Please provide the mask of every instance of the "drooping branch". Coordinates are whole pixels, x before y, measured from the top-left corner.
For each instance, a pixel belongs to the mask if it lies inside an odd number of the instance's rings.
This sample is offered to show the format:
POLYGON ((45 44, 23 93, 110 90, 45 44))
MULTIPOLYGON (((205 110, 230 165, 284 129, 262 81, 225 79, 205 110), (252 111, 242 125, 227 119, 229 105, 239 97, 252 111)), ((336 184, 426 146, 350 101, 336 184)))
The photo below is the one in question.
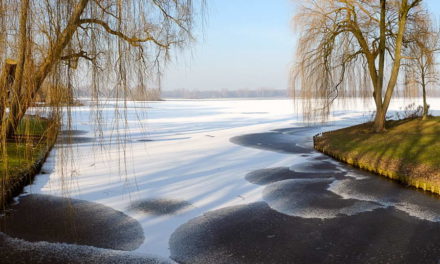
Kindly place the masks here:
POLYGON ((152 42, 158 46, 167 49, 173 44, 177 42, 171 42, 163 43, 159 41, 151 35, 147 33, 147 37, 141 38, 134 36, 130 37, 120 31, 114 30, 104 21, 98 19, 88 18, 84 18, 86 19, 82 19, 78 22, 81 24, 95 24, 99 25, 103 27, 107 33, 114 35, 126 41, 131 45, 136 47, 140 47, 140 43, 148 42, 152 42))
MULTIPOLYGON (((162 13, 166 18, 172 21, 187 33, 191 35, 190 31, 181 21, 177 19, 173 16, 169 14, 165 8, 160 4, 158 0, 152 0, 152 2, 162 13)), ((174 2, 177 6, 177 2, 175 1, 174 2)))
POLYGON ((94 0, 94 3, 106 14, 110 15, 112 17, 117 19, 117 18, 116 14, 112 13, 113 12, 108 11, 109 7, 104 7, 100 1, 101 0, 94 0))
POLYGON ((57 60, 59 60, 64 49, 72 38, 78 27, 80 18, 89 1, 90 0, 81 0, 75 7, 69 20, 66 27, 60 35, 54 45, 51 47, 47 56, 40 67, 37 73, 36 80, 36 86, 39 87, 46 77, 54 65, 57 60))
POLYGON ((90 57, 87 52, 83 51, 79 51, 79 52, 62 56, 60 59, 63 60, 70 60, 74 59, 83 58, 89 61, 94 61, 97 57, 97 55, 90 57))
POLYGON ((354 96, 361 95, 364 99, 373 97, 376 104, 375 131, 380 131, 384 129, 386 113, 398 79, 407 33, 407 25, 418 24, 421 0, 381 1, 348 0, 303 0, 295 19, 302 33, 298 41, 297 50, 297 62, 293 72, 292 85, 294 97, 296 87, 300 88, 300 98, 302 99, 304 117, 309 118, 310 107, 321 109, 315 105, 321 104, 324 110, 320 115, 325 118, 329 111, 329 102, 334 101, 334 96, 354 96), (362 66, 355 63, 358 58, 362 59, 362 66), (372 94, 370 88, 374 88, 372 94))
MULTIPOLYGON (((147 89, 142 78, 148 79, 148 82, 154 82, 160 75, 162 62, 168 59, 171 48, 181 48, 193 40, 190 32, 195 18, 194 3, 199 1, 203 5, 204 0, 87 0, 56 1, 48 0, 36 1, 30 0, 0 1, 1 11, 0 24, 5 33, 0 33, 0 44, 9 46, 1 49, 0 60, 11 57, 24 67, 24 83, 19 84, 20 78, 15 78, 13 85, 24 90, 23 95, 13 103, 20 109, 11 113, 17 121, 22 118, 36 96, 44 93, 41 88, 48 82, 74 89, 78 87, 75 79, 81 75, 81 82, 90 82, 94 85, 85 85, 80 87, 90 87, 92 95, 99 94, 94 90, 103 89, 102 94, 110 94, 119 89, 133 89, 141 84, 147 89), (30 3, 28 24, 22 23, 27 31, 20 35, 20 15, 26 16, 20 9, 20 3, 30 3), (25 60, 21 64, 20 51, 20 36, 25 36, 27 41, 21 41, 27 45, 25 60), (129 81, 122 84, 116 80, 122 76, 129 81), (8 42, 4 40, 7 34, 8 42)), ((22 75, 20 68, 16 74, 22 75)))

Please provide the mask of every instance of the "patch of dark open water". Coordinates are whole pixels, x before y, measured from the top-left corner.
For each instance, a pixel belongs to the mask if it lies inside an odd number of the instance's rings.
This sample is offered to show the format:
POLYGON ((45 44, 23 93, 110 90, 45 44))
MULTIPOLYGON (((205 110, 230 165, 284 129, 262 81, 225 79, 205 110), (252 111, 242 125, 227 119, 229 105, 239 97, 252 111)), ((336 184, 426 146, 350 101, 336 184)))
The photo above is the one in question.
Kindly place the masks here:
POLYGON ((11 237, 22 239, 33 242, 42 241, 86 245, 103 248, 122 250, 132 250, 136 249, 143 243, 144 239, 143 229, 138 222, 134 219, 121 212, 100 204, 81 200, 71 199, 45 195, 32 194, 26 196, 20 197, 19 202, 11 206, 4 216, 0 218, 0 231, 5 233, 11 237))
POLYGON ((0 232, 0 262, 11 264, 16 263, 25 264, 58 264, 62 263, 77 264, 103 264, 117 264, 121 263, 132 264, 169 264, 172 262, 152 256, 142 256, 128 252, 116 250, 105 249, 88 246, 59 243, 37 242, 29 242, 24 240, 12 238, 0 232))
POLYGON ((82 130, 62 130, 59 132, 59 136, 76 136, 83 135, 88 133, 88 131, 82 130))
POLYGON ((57 143, 62 144, 78 144, 87 143, 91 143, 96 141, 96 139, 92 137, 70 136, 72 137, 66 136, 64 137, 58 137, 57 142, 57 143))
POLYGON ((234 137, 230 139, 231 142, 240 145, 264 150, 268 150, 277 152, 286 153, 301 154, 314 152, 312 151, 314 150, 297 145, 293 140, 292 136, 284 134, 273 132, 269 132, 267 133, 250 134, 241 136, 234 137), (287 145, 286 142, 290 142, 287 145))
POLYGON ((336 263, 437 263, 440 255, 440 229, 437 223, 416 219, 401 211, 393 208, 384 208, 347 217, 338 217, 325 220, 317 219, 309 219, 282 214, 272 209, 265 202, 261 202, 221 209, 209 212, 188 222, 177 229, 173 234, 170 240, 171 256, 174 260, 184 263, 336 263))
POLYGON ((246 180, 254 184, 262 185, 266 185, 272 183, 285 180, 294 179, 303 179, 326 178, 336 178, 340 179, 344 178, 345 173, 337 171, 338 172, 325 172, 319 173, 299 172, 293 171, 287 167, 277 167, 273 168, 262 169, 250 172, 245 177, 246 180))
POLYGON ((132 209, 155 215, 169 215, 176 214, 181 211, 192 205, 189 202, 180 200, 168 199, 148 199, 144 200, 138 201, 133 204, 132 209))

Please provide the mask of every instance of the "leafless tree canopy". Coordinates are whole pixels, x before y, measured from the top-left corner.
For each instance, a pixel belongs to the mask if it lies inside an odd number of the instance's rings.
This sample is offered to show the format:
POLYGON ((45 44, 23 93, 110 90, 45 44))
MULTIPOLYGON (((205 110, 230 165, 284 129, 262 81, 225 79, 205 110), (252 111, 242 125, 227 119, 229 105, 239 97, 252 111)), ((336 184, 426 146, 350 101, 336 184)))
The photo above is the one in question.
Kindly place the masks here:
POLYGON ((419 96, 421 93, 423 100, 423 119, 429 118, 428 117, 429 106, 427 100, 427 92, 429 88, 434 88, 434 84, 438 84, 439 77, 439 73, 437 69, 436 54, 440 48, 440 35, 439 28, 434 25, 431 20, 429 14, 425 13, 424 15, 419 16, 419 21, 416 23, 417 27, 408 38, 407 43, 407 47, 405 50, 405 59, 404 64, 405 68, 405 90, 406 96, 419 96))
MULTIPOLYGON (((100 95, 107 94, 121 101, 120 105, 124 106, 126 98, 130 96, 132 90, 137 92, 160 79, 160 68, 170 57, 170 50, 185 48, 193 41, 192 31, 194 22, 201 14, 204 8, 204 0, 0 0, 0 139, 3 165, 7 166, 6 140, 14 136, 18 126, 28 110, 34 104, 37 94, 50 93, 52 115, 59 117, 64 101, 56 98, 72 97, 77 87, 89 89, 97 107, 96 117, 98 124, 100 119, 99 109, 100 95)), ((124 114, 115 109, 115 119, 124 119, 124 114)), ((69 116, 69 107, 65 113, 69 116)), ((66 121, 70 123, 70 116, 66 121)))
POLYGON ((294 21, 300 35, 297 47, 296 63, 292 73, 292 87, 294 96, 305 100, 304 105, 304 112, 307 119, 318 117, 325 118, 329 113, 331 104, 336 97, 352 97, 373 98, 376 104, 375 130, 379 131, 384 129, 385 116, 398 78, 401 66, 402 54, 407 35, 415 29, 422 9, 421 0, 383 0, 379 1, 361 0, 306 0, 300 2, 300 6, 294 21))
POLYGON ((13 129, 45 82, 50 82, 54 88, 59 84, 69 88, 75 85, 89 86, 95 96, 99 95, 101 90, 111 89, 114 96, 119 97, 128 95, 132 87, 147 87, 147 80, 153 80, 157 75, 157 67, 168 58, 170 49, 186 47, 192 40, 191 32, 195 15, 193 0, 68 0, 64 1, 52 0, 1 0, 0 5, 0 63, 6 68, 8 59, 14 63, 15 72, 11 79, 10 87, 3 89, 11 92, 3 98, 8 101, 2 103, 11 107, 8 123, 13 129))

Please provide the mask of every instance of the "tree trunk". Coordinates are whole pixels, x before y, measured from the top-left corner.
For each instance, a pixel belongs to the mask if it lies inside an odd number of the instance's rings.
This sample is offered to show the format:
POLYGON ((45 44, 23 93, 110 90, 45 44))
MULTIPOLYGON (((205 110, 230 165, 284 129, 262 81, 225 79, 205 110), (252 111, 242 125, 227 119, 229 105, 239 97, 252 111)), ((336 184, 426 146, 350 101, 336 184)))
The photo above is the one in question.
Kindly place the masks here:
POLYGON ((22 0, 21 3, 19 25, 19 33, 18 54, 18 58, 17 65, 14 78, 14 82, 12 86, 11 93, 11 103, 6 130, 6 135, 9 139, 14 133, 18 123, 21 120, 17 120, 16 112, 20 107, 20 103, 23 91, 22 87, 23 83, 23 75, 26 59, 26 55, 28 39, 27 30, 28 17, 29 5, 29 0, 22 0))
POLYGON ((26 112, 21 110, 24 108, 22 104, 17 100, 14 104, 11 104, 9 111, 9 116, 7 124, 6 133, 6 137, 11 139, 14 135, 17 129, 20 122, 24 116, 26 112))
POLYGON ((13 60, 7 59, 4 64, 4 66, 0 75, 0 124, 3 125, 3 118, 5 114, 9 99, 9 95, 11 88, 12 85, 14 81, 15 72, 17 63, 13 60))
POLYGON ((422 76, 422 84, 423 102, 423 113, 422 120, 426 120, 428 117, 429 105, 427 104, 426 91, 426 86, 424 78, 424 76, 422 76))
MULTIPOLYGON (((90 0, 80 0, 73 9, 72 14, 65 28, 58 36, 56 41, 49 50, 47 55, 37 70, 26 84, 27 86, 25 90, 21 88, 22 84, 20 79, 20 85, 17 84, 17 87, 25 92, 16 97, 16 101, 11 105, 7 130, 7 136, 11 137, 14 133, 24 115, 34 99, 36 94, 41 87, 45 79, 52 69, 55 64, 59 62, 63 51, 72 38, 78 27, 80 18, 85 8, 90 0)), ((23 13, 23 9, 20 19, 20 31, 26 32, 26 27, 22 28, 24 17, 27 19, 27 9, 25 13, 23 13)), ((25 2, 29 3, 29 0, 23 0, 21 8, 24 9, 25 2)))
POLYGON ((374 130, 379 133, 385 129, 385 116, 386 112, 383 108, 382 95, 384 78, 386 43, 386 0, 381 0, 380 3, 381 12, 380 13, 380 35, 378 51, 379 53, 379 62, 376 83, 373 83, 374 91, 373 96, 375 101, 376 107, 376 114, 374 124, 374 130))
POLYGON ((392 68, 386 90, 382 105, 381 107, 378 107, 378 110, 375 123, 375 130, 378 132, 385 130, 385 119, 386 115, 397 81, 401 65, 403 38, 405 33, 408 14, 410 7, 407 0, 402 0, 400 11, 400 16, 398 32, 396 38, 394 56, 394 60, 392 68))
POLYGON ((384 110, 383 106, 377 106, 376 109, 376 113, 373 127, 375 132, 381 132, 385 130, 386 115, 386 111, 384 110))

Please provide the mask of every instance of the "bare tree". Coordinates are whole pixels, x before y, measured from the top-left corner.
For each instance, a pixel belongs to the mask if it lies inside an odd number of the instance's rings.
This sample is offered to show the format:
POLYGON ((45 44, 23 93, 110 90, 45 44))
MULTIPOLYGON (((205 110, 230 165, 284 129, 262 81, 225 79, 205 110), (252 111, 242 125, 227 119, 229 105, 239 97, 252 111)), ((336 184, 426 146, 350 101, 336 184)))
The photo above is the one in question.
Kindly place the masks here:
POLYGON ((381 131, 385 129, 385 118, 399 75, 401 64, 404 40, 410 27, 416 22, 421 9, 421 0, 382 0, 378 1, 360 0, 303 0, 294 20, 301 33, 298 43, 297 52, 297 63, 293 70, 293 93, 295 97, 305 99, 304 105, 306 116, 311 113, 315 104, 321 105, 320 114, 326 116, 334 99, 338 97, 354 97, 373 98, 376 106, 376 113, 374 123, 374 131, 381 131))
POLYGON ((169 59, 169 50, 174 47, 181 48, 192 41, 191 31, 195 15, 194 0, 68 0, 64 1, 52 0, 22 0, 18 1, 0 0, 1 21, 0 46, 0 57, 3 71, 2 76, 8 76, 7 57, 15 61, 14 77, 1 82, 2 97, 7 98, 5 104, 9 105, 9 115, 4 115, 5 109, 1 109, 3 136, 11 136, 45 81, 49 81, 54 84, 60 83, 60 86, 73 88, 75 77, 79 78, 82 85, 89 85, 96 96, 103 87, 110 87, 118 97, 127 96, 130 92, 131 87, 143 86, 143 79, 152 80, 158 71, 154 69, 161 61, 169 59))
POLYGON ((429 106, 427 102, 427 88, 437 83, 440 77, 437 69, 437 65, 435 53, 440 50, 440 32, 432 24, 428 12, 424 16, 420 16, 416 28, 409 37, 407 41, 406 57, 405 58, 406 88, 411 91, 419 91, 420 87, 422 88, 423 108, 423 118, 424 120, 428 118, 429 106))
MULTIPOLYGON (((96 135, 102 135, 101 127, 100 99, 102 94, 109 94, 117 100, 115 111, 114 124, 115 130, 127 118, 126 101, 132 91, 144 87, 160 78, 160 66, 170 58, 170 51, 187 47, 193 40, 192 31, 194 22, 198 15, 197 10, 203 11, 204 0, 0 0, 0 145, 2 172, 0 176, 0 204, 8 194, 5 190, 6 183, 16 178, 11 178, 8 157, 10 150, 19 145, 25 150, 19 160, 21 166, 28 161, 33 162, 31 152, 35 151, 31 136, 26 135, 24 145, 20 140, 16 145, 8 142, 19 131, 29 134, 31 130, 22 126, 29 118, 24 119, 25 115, 33 104, 37 96, 46 88, 50 90, 51 98, 51 106, 47 115, 54 116, 55 125, 46 130, 37 145, 44 144, 43 138, 53 142, 56 132, 54 128, 58 129, 61 114, 65 113, 68 129, 71 120, 69 107, 62 109, 64 98, 70 98, 76 88, 88 87, 94 103, 91 107, 96 119, 95 131, 96 135)), ((70 160, 69 148, 63 148, 57 154, 61 165, 67 164, 70 160)), ((125 162, 125 147, 123 138, 116 132, 115 139, 119 147, 123 148, 119 163, 125 162)), ((66 175, 65 166, 61 166, 62 177, 66 175)))

